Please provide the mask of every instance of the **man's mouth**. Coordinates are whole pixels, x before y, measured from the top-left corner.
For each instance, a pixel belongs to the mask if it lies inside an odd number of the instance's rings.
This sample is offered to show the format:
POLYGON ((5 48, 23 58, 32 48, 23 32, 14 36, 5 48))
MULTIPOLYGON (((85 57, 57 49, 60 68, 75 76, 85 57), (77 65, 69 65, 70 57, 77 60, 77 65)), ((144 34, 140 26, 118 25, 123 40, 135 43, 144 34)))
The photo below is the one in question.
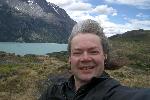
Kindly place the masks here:
POLYGON ((93 66, 83 66, 78 69, 83 70, 93 69, 95 67, 93 66))
POLYGON ((96 64, 94 62, 82 63, 83 62, 79 63, 79 67, 80 65, 79 70, 90 71, 90 70, 95 68, 96 64))

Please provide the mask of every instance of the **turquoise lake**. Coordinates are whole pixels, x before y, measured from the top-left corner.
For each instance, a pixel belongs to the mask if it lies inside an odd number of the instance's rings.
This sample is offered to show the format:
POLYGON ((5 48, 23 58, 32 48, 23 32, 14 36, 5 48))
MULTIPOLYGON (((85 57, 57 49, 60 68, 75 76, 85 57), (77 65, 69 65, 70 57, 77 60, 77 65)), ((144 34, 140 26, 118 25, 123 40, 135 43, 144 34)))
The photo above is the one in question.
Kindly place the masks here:
POLYGON ((46 55, 47 53, 58 52, 63 51, 67 51, 67 44, 63 44, 51 43, 25 43, 9 42, 0 42, 0 51, 4 51, 8 53, 15 53, 17 55, 33 54, 40 55, 46 55))

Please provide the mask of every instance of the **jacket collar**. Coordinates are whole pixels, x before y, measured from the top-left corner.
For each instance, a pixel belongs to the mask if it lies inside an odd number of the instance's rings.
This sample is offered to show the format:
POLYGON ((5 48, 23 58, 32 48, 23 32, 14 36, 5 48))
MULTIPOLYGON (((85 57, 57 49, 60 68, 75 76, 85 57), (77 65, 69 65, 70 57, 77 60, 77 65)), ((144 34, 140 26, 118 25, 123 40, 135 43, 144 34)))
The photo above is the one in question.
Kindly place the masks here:
MULTIPOLYGON (((94 86, 99 83, 109 78, 110 78, 109 74, 104 71, 100 77, 93 77, 89 83, 79 88, 79 90, 86 90, 93 87, 94 86)), ((75 85, 74 76, 72 75, 69 79, 67 83, 67 85, 71 90, 75 91, 75 85)))

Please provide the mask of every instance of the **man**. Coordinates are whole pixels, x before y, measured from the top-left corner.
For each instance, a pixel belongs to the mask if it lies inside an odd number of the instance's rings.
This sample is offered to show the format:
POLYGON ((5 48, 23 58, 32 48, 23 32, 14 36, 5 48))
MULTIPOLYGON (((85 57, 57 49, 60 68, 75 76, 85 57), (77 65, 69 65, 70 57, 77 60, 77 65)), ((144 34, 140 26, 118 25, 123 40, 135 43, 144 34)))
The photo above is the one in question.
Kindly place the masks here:
POLYGON ((103 30, 97 22, 89 19, 84 21, 83 21, 75 25, 69 38, 68 45, 69 58, 69 62, 71 66, 71 70, 72 76, 68 80, 61 83, 55 84, 48 88, 46 92, 41 96, 40 100, 150 100, 150 89, 136 89, 127 87, 120 85, 120 83, 112 78, 104 71, 107 60, 109 57, 109 49, 107 39, 104 34, 103 30))

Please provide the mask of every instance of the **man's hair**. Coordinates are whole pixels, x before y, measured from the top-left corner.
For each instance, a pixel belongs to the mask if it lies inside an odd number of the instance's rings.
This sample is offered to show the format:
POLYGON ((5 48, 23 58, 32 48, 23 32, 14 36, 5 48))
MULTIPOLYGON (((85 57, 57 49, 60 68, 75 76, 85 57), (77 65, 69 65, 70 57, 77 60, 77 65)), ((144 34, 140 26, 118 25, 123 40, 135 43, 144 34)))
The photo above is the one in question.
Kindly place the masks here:
POLYGON ((71 52, 71 42, 74 37, 79 34, 84 34, 88 33, 97 35, 101 40, 100 42, 101 42, 103 49, 104 54, 108 54, 106 55, 109 56, 109 47, 108 40, 104 33, 103 34, 103 29, 99 24, 99 23, 93 20, 89 19, 82 21, 78 23, 74 26, 72 31, 68 40, 68 52, 70 56, 71 52))

